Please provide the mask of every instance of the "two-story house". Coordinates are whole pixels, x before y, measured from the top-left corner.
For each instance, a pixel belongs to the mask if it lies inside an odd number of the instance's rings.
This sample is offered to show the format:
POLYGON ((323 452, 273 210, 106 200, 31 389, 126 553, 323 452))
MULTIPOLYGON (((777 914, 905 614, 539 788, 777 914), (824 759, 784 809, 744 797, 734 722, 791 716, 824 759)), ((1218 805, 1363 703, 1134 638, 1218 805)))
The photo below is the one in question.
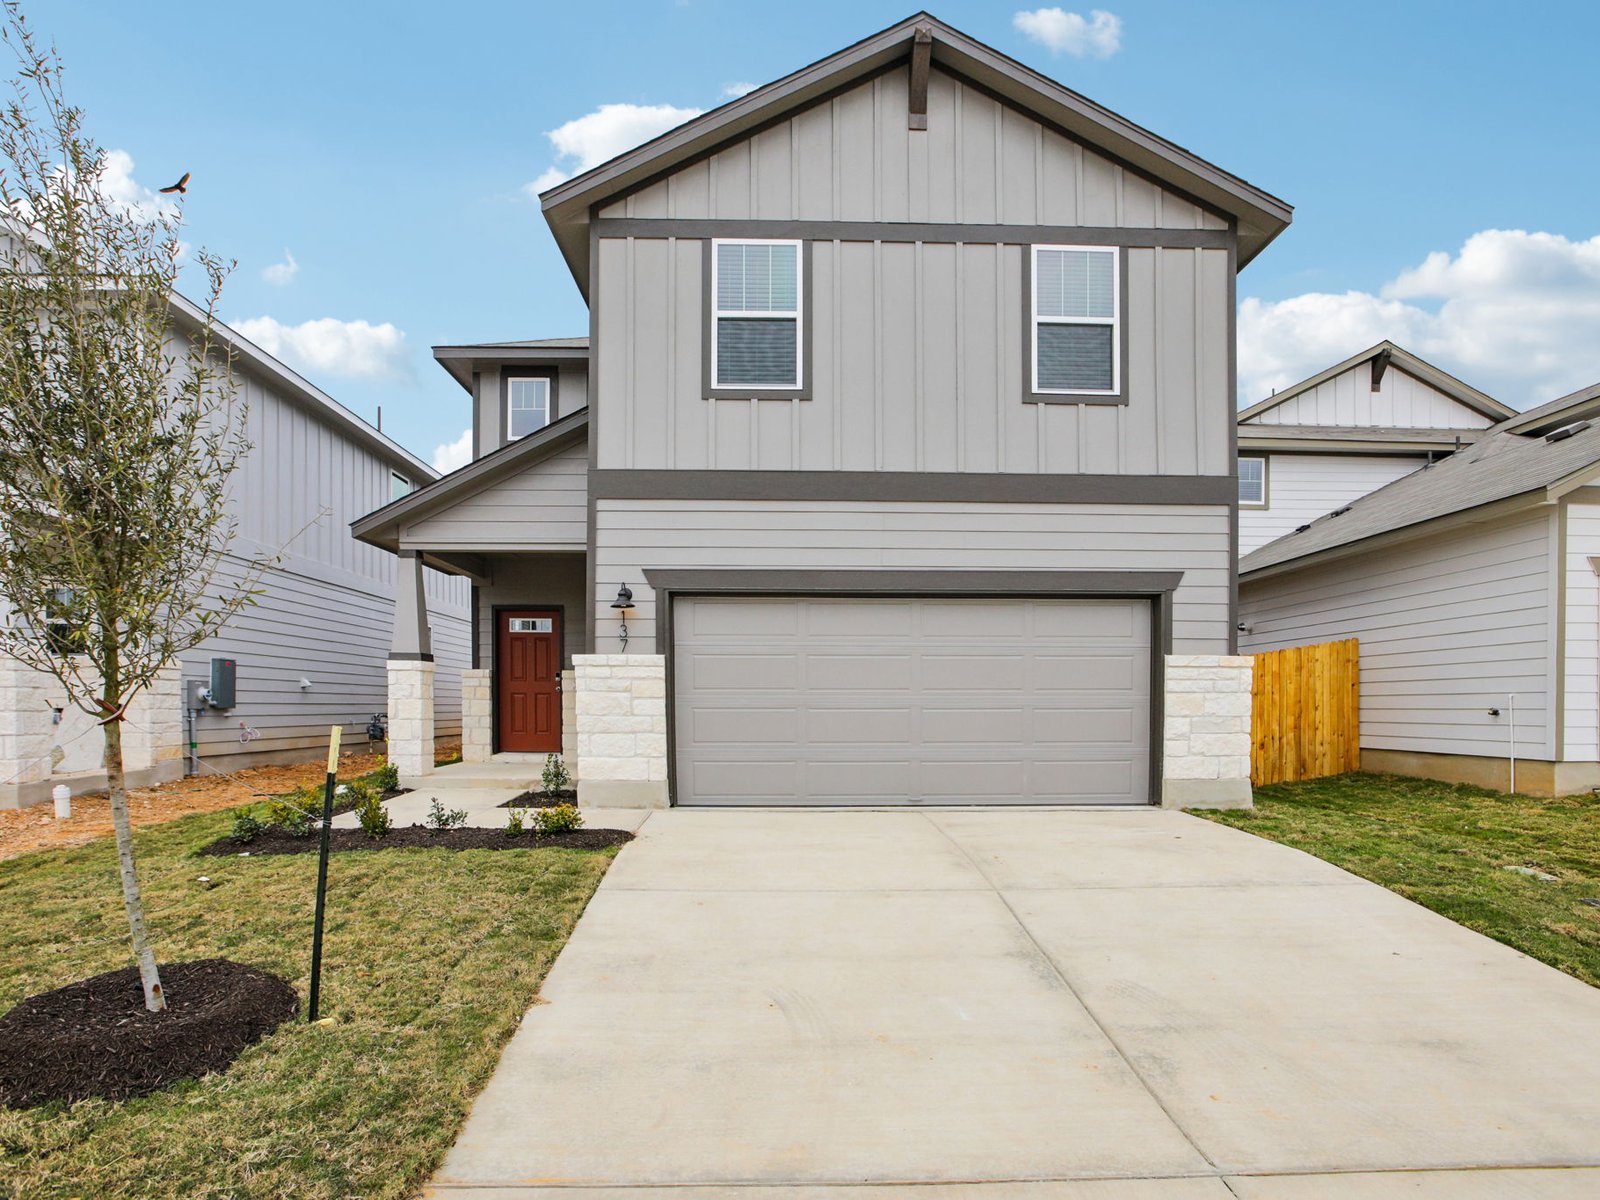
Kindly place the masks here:
POLYGON ((425 565, 473 580, 475 649, 462 694, 468 761, 567 752, 585 804, 1248 804, 1249 660, 1235 657, 1235 275, 1289 224, 1289 205, 922 13, 687 123, 542 194, 543 213, 590 310, 589 338, 441 348, 436 356, 474 398, 477 460, 355 523, 356 536, 399 555, 402 585, 390 665, 392 751, 409 777, 426 772, 434 677, 420 582, 425 565))

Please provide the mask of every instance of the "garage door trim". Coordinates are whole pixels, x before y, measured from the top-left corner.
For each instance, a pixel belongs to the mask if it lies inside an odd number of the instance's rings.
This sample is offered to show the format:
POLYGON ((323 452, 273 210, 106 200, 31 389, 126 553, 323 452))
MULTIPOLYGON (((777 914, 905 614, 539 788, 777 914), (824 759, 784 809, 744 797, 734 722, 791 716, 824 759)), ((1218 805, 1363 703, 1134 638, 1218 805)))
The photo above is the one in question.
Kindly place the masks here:
POLYGON ((1152 611, 1150 703, 1150 804, 1160 803, 1164 721, 1164 661, 1171 652, 1173 594, 1182 579, 1182 571, 965 571, 855 570, 647 569, 642 574, 656 595, 656 650, 665 657, 669 801, 676 807, 679 798, 673 634, 673 601, 688 596, 791 596, 797 598, 928 598, 951 597, 1068 600, 1073 599, 1121 599, 1149 601, 1152 611))

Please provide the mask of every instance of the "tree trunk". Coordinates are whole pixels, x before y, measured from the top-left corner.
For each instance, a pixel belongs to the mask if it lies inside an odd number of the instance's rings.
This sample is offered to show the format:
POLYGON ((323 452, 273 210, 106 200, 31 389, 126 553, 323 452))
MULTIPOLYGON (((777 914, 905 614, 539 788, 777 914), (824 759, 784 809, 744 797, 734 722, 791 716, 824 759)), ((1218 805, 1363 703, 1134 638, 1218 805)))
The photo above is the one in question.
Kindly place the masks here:
POLYGON ((119 713, 103 725, 105 744, 104 760, 116 839, 119 870, 132 943, 140 974, 147 1010, 154 1012, 164 1011, 167 1006, 154 955, 149 943, 139 885, 135 869, 123 758, 120 709, 119 703, 112 711, 119 713))

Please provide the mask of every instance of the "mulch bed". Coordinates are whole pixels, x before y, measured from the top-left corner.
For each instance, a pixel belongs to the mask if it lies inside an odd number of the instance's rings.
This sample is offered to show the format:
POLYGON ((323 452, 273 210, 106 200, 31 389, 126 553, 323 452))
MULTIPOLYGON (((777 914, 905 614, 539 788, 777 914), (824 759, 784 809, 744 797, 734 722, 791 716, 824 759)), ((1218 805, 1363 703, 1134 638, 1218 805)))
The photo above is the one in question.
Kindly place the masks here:
POLYGON ((553 796, 544 792, 526 791, 497 806, 503 808, 546 808, 566 804, 577 805, 577 792, 571 788, 557 791, 553 796))
MULTIPOLYGON (((558 848, 600 849, 623 845, 634 837, 629 832, 607 829, 584 829, 556 834, 527 833, 510 838, 503 829, 461 828, 442 831, 416 824, 392 829, 385 838, 369 838, 361 829, 333 829, 329 848, 335 852, 420 848, 459 850, 489 850, 558 848)), ((320 838, 318 831, 299 839, 273 827, 246 844, 226 836, 197 850, 199 855, 229 857, 318 853, 320 838)))
POLYGON ((176 1082, 226 1068, 243 1050, 298 1013, 299 999, 287 981, 247 965, 217 958, 159 965, 169 1010, 158 1014, 146 1011, 137 968, 132 966, 29 997, 0 1018, 0 1105, 21 1109, 57 1100, 71 1102, 93 1097, 118 1100, 145 1095, 176 1082))

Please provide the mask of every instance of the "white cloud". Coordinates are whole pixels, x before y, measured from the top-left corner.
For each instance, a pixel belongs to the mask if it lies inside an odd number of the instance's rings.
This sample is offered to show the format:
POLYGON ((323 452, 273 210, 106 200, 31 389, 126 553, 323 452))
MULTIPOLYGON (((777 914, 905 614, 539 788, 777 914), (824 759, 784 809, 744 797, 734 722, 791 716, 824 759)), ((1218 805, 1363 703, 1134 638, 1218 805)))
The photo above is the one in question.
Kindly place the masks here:
POLYGON ((300 271, 300 266, 290 250, 285 249, 285 258, 283 262, 270 265, 262 271, 262 277, 265 282, 275 286, 286 286, 294 281, 300 271))
POLYGON ((467 465, 472 459, 472 431, 469 427, 454 441, 436 446, 432 456, 432 467, 440 473, 445 474, 467 465))
POLYGON ((145 221, 154 221, 160 218, 174 218, 178 212, 178 207, 173 197, 162 195, 138 182, 134 177, 134 159, 125 150, 113 149, 105 154, 100 177, 102 191, 115 205, 145 221))
POLYGON ((1092 10, 1089 18, 1056 7, 1017 11, 1013 19, 1014 27, 1030 39, 1044 45, 1054 54, 1066 53, 1075 57, 1109 58, 1121 48, 1122 21, 1115 14, 1101 10, 1092 10))
POLYGON ((1455 255, 1435 251, 1375 292, 1310 293, 1271 303, 1250 297, 1241 303, 1238 323, 1240 400, 1249 404, 1387 338, 1514 407, 1528 407, 1600 380, 1600 236, 1576 243, 1560 235, 1516 230, 1488 230, 1470 236, 1455 255))
POLYGON ((332 375, 354 378, 400 379, 412 377, 413 373, 403 332, 389 322, 375 325, 364 320, 344 321, 332 318, 312 319, 297 325, 287 325, 267 316, 232 322, 232 327, 264 350, 294 366, 332 375))
POLYGON ((570 177, 599 165, 702 113, 699 108, 680 108, 669 105, 641 105, 620 103, 602 105, 593 112, 572 120, 546 133, 555 151, 558 162, 524 188, 533 197, 570 177))
POLYGON ((747 82, 732 82, 724 85, 721 90, 721 95, 726 101, 744 96, 757 89, 759 85, 747 82))

